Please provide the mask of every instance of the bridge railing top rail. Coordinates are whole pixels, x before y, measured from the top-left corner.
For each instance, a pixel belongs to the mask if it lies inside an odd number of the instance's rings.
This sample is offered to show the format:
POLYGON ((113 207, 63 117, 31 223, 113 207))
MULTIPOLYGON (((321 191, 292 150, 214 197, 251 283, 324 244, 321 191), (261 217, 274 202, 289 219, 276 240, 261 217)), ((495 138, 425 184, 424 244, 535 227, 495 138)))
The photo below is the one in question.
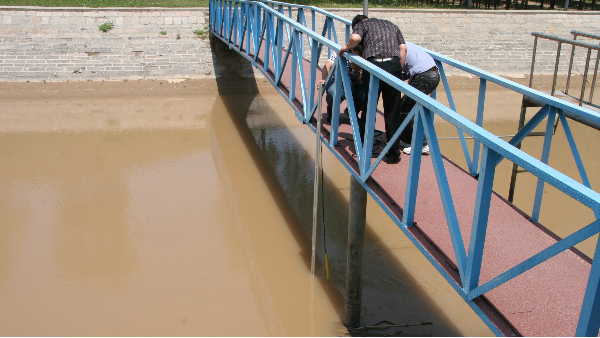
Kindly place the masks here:
POLYGON ((572 35, 576 36, 580 36, 592 39, 595 39, 600 40, 600 35, 592 34, 593 33, 584 32, 576 30, 572 30, 571 33, 572 35))
MULTIPOLYGON (((425 49, 434 59, 481 78, 534 99, 546 102, 552 106, 556 107, 600 124, 600 115, 590 110, 556 98, 523 85, 469 65, 430 50, 425 49)), ((314 6, 300 5, 268 0, 257 0, 262 3, 293 8, 309 9, 326 16, 347 26, 351 26, 351 21, 347 19, 331 13, 314 6)), ((342 47, 329 39, 321 39, 321 34, 301 25, 295 28, 300 30, 312 39, 316 39, 322 44, 336 51, 342 47)), ((573 44, 578 46, 600 50, 600 46, 574 40, 555 37, 545 34, 535 32, 531 34, 546 38, 557 38, 563 40, 562 42, 573 44)), ((346 57, 359 64, 358 58, 350 53, 346 53, 346 57)), ((596 35, 575 31, 582 36, 591 37, 596 35)), ((241 2, 247 1, 245 0, 238 0, 241 2)))

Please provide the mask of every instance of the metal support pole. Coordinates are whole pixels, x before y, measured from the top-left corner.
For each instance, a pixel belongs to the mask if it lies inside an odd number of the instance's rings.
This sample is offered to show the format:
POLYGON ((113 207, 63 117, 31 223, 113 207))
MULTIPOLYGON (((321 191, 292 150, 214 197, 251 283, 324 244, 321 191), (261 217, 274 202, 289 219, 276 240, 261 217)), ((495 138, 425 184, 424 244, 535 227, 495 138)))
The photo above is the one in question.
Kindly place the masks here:
POLYGON ((318 198, 319 194, 321 167, 321 163, 320 159, 321 155, 321 128, 322 124, 321 117, 321 109, 323 89, 323 84, 319 82, 318 87, 317 112, 316 110, 317 119, 316 140, 315 170, 313 204, 313 218, 312 241, 311 270, 311 273, 314 277, 315 273, 316 245, 316 239, 318 219, 318 208, 319 202, 318 198))
POLYGON ((594 72, 594 74, 591 86, 591 90, 589 98, 589 102, 591 105, 592 101, 593 95, 595 89, 595 85, 597 77, 599 64, 600 60, 600 51, 598 51, 597 54, 596 62, 594 72))
POLYGON ((363 15, 368 16, 368 0, 363 0, 363 15))
POLYGON ((552 96, 554 96, 556 87, 557 77, 559 65, 560 56, 562 43, 560 42, 559 41, 558 46, 557 53, 555 63, 555 68, 554 72, 553 83, 551 93, 552 96))
MULTIPOLYGON (((515 163, 513 163, 511 175, 511 179, 509 188, 508 201, 513 203, 515 190, 516 186, 516 182, 518 170, 518 165, 515 163)), ((523 98, 519 121, 518 126, 518 132, 524 127, 526 115, 526 105, 525 98, 523 98)), ((521 149, 521 141, 516 146, 516 148, 521 149)))
POLYGON ((537 49, 537 44, 538 38, 539 37, 535 36, 534 41, 534 46, 533 50, 532 61, 530 70, 529 87, 530 88, 532 88, 533 81, 533 77, 535 64, 536 53, 537 49))
POLYGON ((587 78, 589 65, 590 61, 591 53, 591 49, 588 49, 588 50, 585 67, 584 74, 583 78, 582 85, 581 93, 579 101, 579 106, 582 106, 585 92, 587 78))
POLYGON ((360 183, 352 175, 350 189, 349 219, 348 234, 347 259, 346 281, 345 310, 344 325, 355 328, 360 326, 362 287, 362 281, 364 257, 364 241, 366 217, 367 193, 360 183))
MULTIPOLYGON (((572 45, 570 60, 567 77, 567 81, 566 85, 565 94, 569 95, 568 94, 570 84, 570 80, 572 69, 574 56, 575 50, 575 45, 572 45)), ((575 40, 577 39, 577 35, 574 35, 573 40, 575 40)), ((567 2, 565 6, 567 6, 568 2, 568 0, 567 1, 567 2)))

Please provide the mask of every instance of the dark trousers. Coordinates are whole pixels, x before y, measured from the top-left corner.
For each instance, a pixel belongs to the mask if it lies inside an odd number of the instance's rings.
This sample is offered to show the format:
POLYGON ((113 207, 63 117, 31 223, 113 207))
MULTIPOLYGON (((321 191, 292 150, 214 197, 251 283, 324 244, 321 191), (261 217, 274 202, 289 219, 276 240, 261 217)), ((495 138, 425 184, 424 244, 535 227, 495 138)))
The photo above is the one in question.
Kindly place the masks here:
MULTIPOLYGON (((364 104, 363 102, 364 98, 364 92, 363 85, 359 82, 355 83, 351 81, 351 90, 355 108, 357 113, 363 108, 364 104)), ((330 120, 332 114, 333 102, 335 95, 335 86, 334 82, 335 78, 331 77, 329 82, 326 85, 326 94, 327 112, 327 116, 330 120)), ((344 101, 346 98, 344 89, 342 84, 341 100, 344 101)))
MULTIPOLYGON (((399 127, 403 120, 400 113, 401 99, 401 92, 380 80, 377 101, 379 98, 379 94, 381 94, 383 104, 386 138, 390 140, 399 127)), ((402 78, 402 70, 399 59, 383 62, 369 61, 375 65, 400 79, 402 78)), ((367 111, 366 108, 368 104, 368 93, 365 96, 365 105, 359 121, 359 127, 362 138, 364 142, 364 135, 367 111)), ((399 143, 399 139, 389 148, 388 155, 393 156, 400 156, 399 143)), ((367 71, 363 71, 363 83, 365 92, 369 92, 370 75, 367 71)))
MULTIPOLYGON (((410 80, 408 84, 422 92, 428 95, 436 89, 440 80, 440 74, 436 67, 425 72, 417 74, 410 80)), ((400 124, 404 121, 414 106, 416 102, 405 94, 400 102, 400 124)), ((400 141, 407 144, 411 144, 413 131, 414 117, 407 125, 399 137, 400 141)), ((425 137, 423 140, 423 145, 427 145, 427 141, 425 137)))

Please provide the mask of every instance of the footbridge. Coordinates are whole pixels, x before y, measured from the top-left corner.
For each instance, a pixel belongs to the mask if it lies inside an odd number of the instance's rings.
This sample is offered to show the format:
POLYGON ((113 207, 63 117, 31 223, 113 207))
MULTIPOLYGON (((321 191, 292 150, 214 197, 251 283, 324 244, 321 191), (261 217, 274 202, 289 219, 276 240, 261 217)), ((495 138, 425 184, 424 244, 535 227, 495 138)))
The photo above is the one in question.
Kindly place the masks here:
MULTIPOLYGON (((351 35, 350 21, 317 8, 269 1, 210 0, 210 32, 257 67, 288 102, 299 120, 318 135, 322 143, 347 169, 356 185, 372 197, 464 300, 497 335, 514 336, 597 336, 600 325, 600 256, 597 248, 593 259, 573 247, 600 232, 600 221, 577 225, 577 230, 561 238, 539 222, 543 197, 546 189, 551 186, 598 217, 600 213, 600 194, 592 188, 570 126, 583 121, 591 126, 600 124, 600 115, 595 111, 527 87, 428 50, 440 70, 447 104, 437 101, 435 92, 427 96, 361 58, 347 53, 337 59, 334 67, 336 94, 331 122, 321 124, 320 109, 323 99, 319 94, 316 83, 321 76, 319 64, 330 50, 338 51, 351 35), (383 129, 383 121, 374 101, 378 86, 383 81, 418 102, 408 116, 415 119, 411 146, 420 145, 425 136, 430 147, 430 157, 413 151, 398 164, 389 164, 382 160, 391 144, 374 140, 375 129, 383 129), (506 140, 483 128, 488 84, 499 86, 537 103, 536 111, 517 133, 506 140), (521 210, 493 190, 497 166, 503 161, 507 161, 535 176, 536 182, 531 211, 521 210), (474 121, 458 113, 445 73, 451 66, 480 79, 476 117, 474 121), (348 74, 344 71, 346 58, 371 73, 365 138, 361 140, 348 74), (571 177, 548 165, 550 149, 558 122, 569 144, 579 175, 571 177), (441 153, 436 126, 442 120, 456 127, 467 167, 461 168, 441 153), (539 159, 520 149, 520 144, 538 126, 543 129, 543 147, 539 159), (346 102, 341 101, 341 89, 345 92, 346 102), (345 33, 345 41, 337 41, 345 33), (341 113, 347 106, 348 114, 341 113)), ((407 123, 407 118, 390 141, 397 139, 407 123)), ((360 288, 355 293, 360 305, 360 288)))

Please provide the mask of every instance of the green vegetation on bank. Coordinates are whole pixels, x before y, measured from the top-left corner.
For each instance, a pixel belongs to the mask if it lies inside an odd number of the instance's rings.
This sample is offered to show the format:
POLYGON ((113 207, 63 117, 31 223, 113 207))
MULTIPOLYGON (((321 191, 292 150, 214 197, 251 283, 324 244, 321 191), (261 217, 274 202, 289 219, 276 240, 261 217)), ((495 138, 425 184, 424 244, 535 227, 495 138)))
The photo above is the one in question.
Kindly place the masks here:
MULTIPOLYGON (((32 6, 55 7, 90 7, 94 8, 111 7, 170 7, 174 8, 181 7, 208 7, 209 0, 0 0, 0 6, 32 6)), ((473 0, 473 9, 506 9, 507 5, 511 9, 529 9, 533 10, 546 9, 562 10, 566 0, 473 0)), ((466 8, 467 0, 369 0, 369 8, 440 8, 451 9, 466 8)), ((282 1, 305 5, 312 5, 324 8, 362 8, 363 4, 362 0, 300 0, 282 1)), ((570 0, 569 10, 591 10, 598 10, 599 7, 596 0, 570 0)))

